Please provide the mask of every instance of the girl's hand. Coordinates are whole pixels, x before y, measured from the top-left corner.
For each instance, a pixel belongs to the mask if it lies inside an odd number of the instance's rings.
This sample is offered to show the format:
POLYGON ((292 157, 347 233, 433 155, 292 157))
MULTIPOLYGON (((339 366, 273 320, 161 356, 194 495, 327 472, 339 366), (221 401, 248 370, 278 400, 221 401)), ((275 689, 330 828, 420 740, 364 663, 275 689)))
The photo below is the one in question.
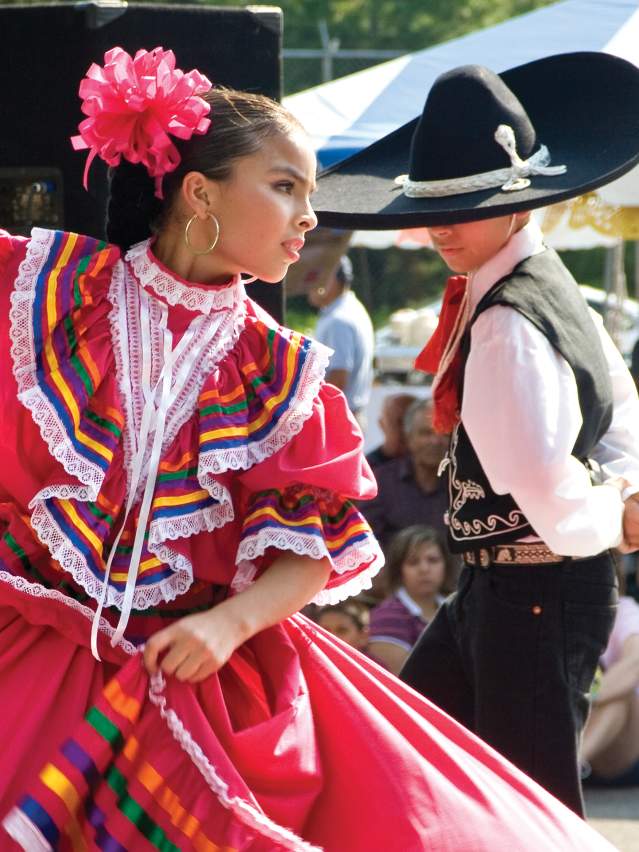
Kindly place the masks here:
POLYGON ((164 674, 174 676, 181 682, 199 683, 220 669, 228 660, 239 645, 247 638, 238 622, 228 617, 223 603, 208 611, 187 616, 153 635, 147 642, 143 652, 145 667, 151 675, 161 670, 164 674), (159 656, 166 651, 165 657, 159 662, 159 656))

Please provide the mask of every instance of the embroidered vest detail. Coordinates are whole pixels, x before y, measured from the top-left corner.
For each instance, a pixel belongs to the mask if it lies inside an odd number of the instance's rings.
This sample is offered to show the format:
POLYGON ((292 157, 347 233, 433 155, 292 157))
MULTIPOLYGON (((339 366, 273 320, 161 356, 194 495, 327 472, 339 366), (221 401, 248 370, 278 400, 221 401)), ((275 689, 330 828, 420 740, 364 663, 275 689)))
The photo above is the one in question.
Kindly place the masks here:
MULTIPOLYGON (((553 250, 547 250, 523 261, 507 276, 496 283, 481 299, 470 321, 461 345, 462 358, 465 365, 470 347, 470 329, 481 313, 495 305, 506 305, 522 314, 542 333, 569 364, 575 376, 583 422, 572 453, 586 465, 593 449, 608 429, 612 419, 612 391, 610 377, 598 334, 578 286, 553 250), (569 324, 562 321, 567 317, 571 318, 569 324)), ((451 436, 448 470, 449 484, 449 546, 454 553, 478 547, 509 543, 537 533, 510 494, 500 495, 494 493, 461 421, 451 436)), ((460 399, 464 396, 461 386, 460 399)))

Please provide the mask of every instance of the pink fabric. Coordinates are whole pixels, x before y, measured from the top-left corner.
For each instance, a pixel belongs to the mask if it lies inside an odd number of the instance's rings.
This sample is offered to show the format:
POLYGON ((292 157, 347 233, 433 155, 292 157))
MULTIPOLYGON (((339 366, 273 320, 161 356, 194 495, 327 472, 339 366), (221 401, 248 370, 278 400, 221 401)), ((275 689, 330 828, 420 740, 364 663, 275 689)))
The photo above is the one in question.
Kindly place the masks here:
MULTIPOLYGON (((227 786, 227 792, 327 852, 362 852, 373 849, 430 850, 453 852, 508 849, 587 852, 612 848, 571 812, 454 721, 375 664, 299 615, 251 640, 223 670, 195 688, 170 679, 162 692, 162 698, 227 786)), ((79 724, 81 718, 115 670, 113 664, 98 664, 87 649, 47 628, 29 626, 18 614, 2 607, 0 611, 0 681, 3 685, 3 724, 0 728, 0 749, 6 760, 0 779, 0 803, 4 813, 79 724)), ((130 734, 153 759, 153 766, 180 794, 192 814, 223 831, 225 843, 236 849, 267 850, 290 848, 273 841, 248 841, 244 819, 222 806, 183 747, 170 732, 155 703, 144 697, 150 685, 138 655, 126 660, 117 677, 124 690, 143 702, 130 734)), ((93 792, 98 803, 108 800, 108 789, 93 792)), ((139 840, 125 848, 140 849, 139 840)), ((190 848, 182 835, 182 849, 190 848)))
MULTIPOLYGON (((189 559, 199 580, 217 584, 230 584, 235 574, 235 558, 241 533, 242 517, 253 492, 265 489, 282 489, 301 482, 337 493, 350 500, 368 499, 376 494, 376 482, 362 452, 363 444, 361 432, 349 411, 342 393, 329 385, 323 385, 313 403, 313 408, 299 435, 263 461, 246 471, 227 471, 216 475, 217 480, 232 494, 236 516, 224 526, 224 536, 207 531, 171 542, 173 550, 189 559)), ((0 359, 0 500, 26 516, 33 495, 49 484, 76 484, 76 480, 50 455, 30 412, 17 400, 17 387, 9 355, 11 295, 12 285, 26 252, 27 240, 0 232, 0 353, 5 354, 0 359)), ((87 320, 87 334, 91 339, 93 357, 102 380, 94 400, 97 412, 108 406, 121 408, 111 341, 109 289, 110 271, 105 269, 91 282, 92 292, 91 316, 87 320)), ((226 354, 213 375, 205 380, 202 392, 215 385, 223 395, 246 382, 245 363, 265 358, 264 337, 258 330, 259 317, 253 305, 249 304, 245 326, 235 346, 226 354)), ((104 494, 112 504, 122 505, 127 479, 120 444, 105 479, 104 494)), ((197 418, 193 417, 183 425, 165 456, 166 463, 177 463, 188 450, 197 450, 199 439, 197 418)), ((177 344, 194 314, 179 304, 169 307, 169 324, 177 344)), ((273 551, 254 559, 259 572, 273 560, 273 551)), ((347 582, 352 574, 334 574, 329 581, 330 588, 347 582)), ((353 575, 367 566, 354 566, 353 575)))

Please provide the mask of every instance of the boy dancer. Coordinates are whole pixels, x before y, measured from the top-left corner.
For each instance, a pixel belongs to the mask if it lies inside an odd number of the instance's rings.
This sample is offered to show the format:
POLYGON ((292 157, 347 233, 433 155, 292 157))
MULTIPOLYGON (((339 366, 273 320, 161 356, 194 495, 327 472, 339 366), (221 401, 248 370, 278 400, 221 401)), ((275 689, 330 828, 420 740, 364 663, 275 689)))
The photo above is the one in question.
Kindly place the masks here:
POLYGON ((572 277, 529 219, 529 210, 583 193, 624 173, 639 160, 639 121, 631 103, 639 94, 639 71, 627 63, 604 54, 568 54, 538 61, 498 76, 482 67, 466 66, 442 75, 433 85, 422 116, 334 169, 324 178, 316 204, 321 224, 346 228, 428 226, 434 247, 457 276, 448 281, 438 330, 418 360, 418 366, 434 373, 435 426, 451 434, 447 468, 449 488, 449 544, 465 560, 457 592, 448 599, 404 666, 402 678, 477 733, 577 812, 583 813, 576 747, 588 710, 587 693, 614 619, 617 594, 611 548, 639 546, 639 506, 631 495, 639 489, 639 402, 625 365, 600 323, 594 322, 572 277), (405 164, 410 145, 409 175, 396 178, 394 194, 389 180, 405 164))

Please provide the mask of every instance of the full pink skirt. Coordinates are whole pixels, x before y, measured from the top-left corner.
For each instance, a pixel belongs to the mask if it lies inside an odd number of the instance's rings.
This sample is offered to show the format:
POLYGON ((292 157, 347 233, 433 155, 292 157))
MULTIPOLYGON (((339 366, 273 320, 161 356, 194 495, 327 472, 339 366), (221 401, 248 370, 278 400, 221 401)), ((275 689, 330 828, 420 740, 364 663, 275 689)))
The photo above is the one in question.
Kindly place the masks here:
POLYGON ((97 662, 82 639, 89 632, 87 619, 79 616, 73 628, 56 618, 26 620, 12 605, 0 607, 0 685, 2 701, 0 799, 4 830, 0 829, 0 850, 19 848, 30 850, 194 850, 208 852, 324 849, 328 852, 369 852, 373 850, 460 852, 607 850, 613 848, 570 811, 465 729, 375 664, 298 615, 262 633, 237 652, 221 672, 195 687, 160 677, 150 680, 137 653, 104 645, 105 662, 97 662))

